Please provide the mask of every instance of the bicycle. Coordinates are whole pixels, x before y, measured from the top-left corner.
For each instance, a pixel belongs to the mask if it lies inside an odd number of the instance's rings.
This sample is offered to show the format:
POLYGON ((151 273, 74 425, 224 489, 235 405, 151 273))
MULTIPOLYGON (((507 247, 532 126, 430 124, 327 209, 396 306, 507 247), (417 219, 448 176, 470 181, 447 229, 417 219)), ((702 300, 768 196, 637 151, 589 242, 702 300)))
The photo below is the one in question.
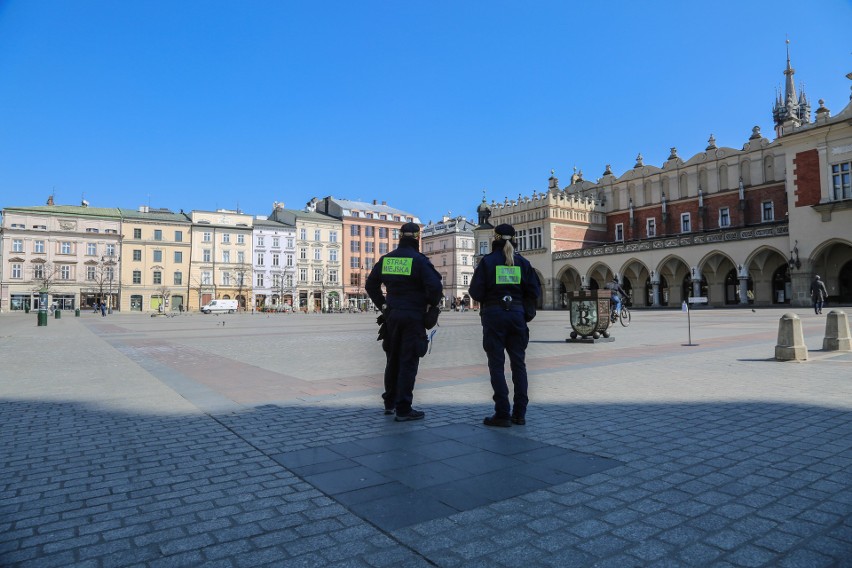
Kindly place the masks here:
POLYGON ((613 314, 611 316, 611 323, 615 323, 618 319, 623 327, 630 326, 631 316, 629 309, 623 304, 620 311, 617 315, 613 310, 613 314))

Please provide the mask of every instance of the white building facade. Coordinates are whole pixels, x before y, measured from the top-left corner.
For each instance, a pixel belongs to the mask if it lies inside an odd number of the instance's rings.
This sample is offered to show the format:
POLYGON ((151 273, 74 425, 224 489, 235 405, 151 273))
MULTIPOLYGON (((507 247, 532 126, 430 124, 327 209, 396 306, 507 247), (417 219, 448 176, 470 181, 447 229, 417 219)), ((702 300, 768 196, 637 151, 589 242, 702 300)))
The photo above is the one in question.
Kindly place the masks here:
POLYGON ((295 255, 296 227, 282 222, 269 220, 265 217, 259 217, 254 220, 253 233, 253 281, 254 310, 291 310, 294 303, 296 276, 295 255))

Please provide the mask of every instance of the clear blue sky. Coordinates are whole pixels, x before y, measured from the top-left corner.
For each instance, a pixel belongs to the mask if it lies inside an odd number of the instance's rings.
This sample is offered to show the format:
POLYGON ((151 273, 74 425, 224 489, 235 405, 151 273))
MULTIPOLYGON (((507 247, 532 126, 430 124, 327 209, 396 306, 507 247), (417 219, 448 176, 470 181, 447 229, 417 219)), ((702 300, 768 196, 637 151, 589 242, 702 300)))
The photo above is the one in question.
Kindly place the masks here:
POLYGON ((789 36, 797 88, 803 84, 815 110, 821 97, 835 115, 849 102, 852 65, 852 4, 849 0, 673 2, 470 1, 369 1, 0 0, 0 206, 42 205, 53 191, 59 204, 78 204, 83 196, 94 206, 135 208, 141 205, 179 209, 239 208, 250 214, 268 214, 276 200, 298 209, 313 196, 386 201, 427 221, 448 212, 473 218, 484 188, 490 201, 545 190, 552 167, 564 186, 576 165, 587 179, 597 179, 609 162, 617 176, 630 169, 641 151, 647 164, 661 165, 674 145, 684 159, 704 150, 711 132, 720 146, 742 147, 756 124, 773 140, 771 107, 784 79, 785 38, 789 36))

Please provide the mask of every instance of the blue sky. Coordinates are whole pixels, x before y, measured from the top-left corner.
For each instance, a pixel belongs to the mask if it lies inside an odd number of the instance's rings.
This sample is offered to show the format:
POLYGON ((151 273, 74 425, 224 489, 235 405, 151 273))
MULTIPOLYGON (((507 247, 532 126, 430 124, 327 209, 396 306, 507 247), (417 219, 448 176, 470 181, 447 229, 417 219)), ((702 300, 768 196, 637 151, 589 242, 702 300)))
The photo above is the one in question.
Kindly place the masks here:
POLYGON ((684 159, 704 150, 711 132, 720 146, 742 147, 756 124, 773 140, 771 106, 784 78, 785 38, 789 37, 797 88, 803 84, 815 110, 821 97, 834 115, 849 103, 852 65, 852 4, 849 0, 673 2, 465 1, 188 1, 0 0, 0 206, 41 205, 54 192, 57 203, 134 208, 143 205, 181 209, 239 208, 250 214, 268 214, 275 200, 298 209, 313 196, 382 201, 417 215, 425 222, 448 212, 472 218, 485 189, 489 200, 546 190, 551 168, 565 185, 575 166, 596 180, 610 163, 617 176, 632 167, 640 151, 646 164, 661 165, 674 145, 684 159))

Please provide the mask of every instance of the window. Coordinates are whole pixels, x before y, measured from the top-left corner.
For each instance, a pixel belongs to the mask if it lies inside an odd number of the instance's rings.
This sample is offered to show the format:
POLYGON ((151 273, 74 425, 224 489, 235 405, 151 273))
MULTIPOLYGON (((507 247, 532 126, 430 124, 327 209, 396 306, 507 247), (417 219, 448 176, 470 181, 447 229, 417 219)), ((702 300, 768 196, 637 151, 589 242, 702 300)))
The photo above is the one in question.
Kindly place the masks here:
POLYGON ((615 241, 618 242, 623 242, 624 240, 624 228, 623 223, 617 223, 615 226, 615 241))
POLYGON ((466 266, 468 263, 468 257, 465 255, 461 255, 461 257, 462 265, 466 266))
POLYGON ((272 265, 277 267, 280 264, 279 259, 280 261, 280 256, 277 252, 272 255, 272 265))
POLYGON ((263 253, 258 253, 257 256, 256 265, 261 266, 265 265, 264 264, 264 257, 263 253))
POLYGON ((60 279, 63 280, 70 280, 71 278, 71 266, 67 265, 62 265, 60 268, 60 279))
POLYGON ((845 199, 852 199, 852 166, 852 162, 832 165, 832 178, 833 200, 837 201, 845 199))
POLYGON ((202 276, 201 281, 202 285, 207 285, 207 286, 211 285, 212 279, 212 273, 209 271, 204 271, 203 273, 202 271, 202 276))
POLYGON ((238 234, 237 237, 237 244, 241 244, 239 245, 245 244, 245 235, 243 234, 238 234))
POLYGON ((86 232, 89 233, 99 233, 99 229, 95 228, 86 228, 86 232))
POLYGON ((158 285, 162 284, 162 272, 160 271, 154 271, 153 274, 153 284, 158 285))
POLYGON ((302 261, 307 259, 307 248, 305 247, 300 247, 299 252, 299 257, 302 261))
POLYGON ((142 234, 141 228, 134 228, 133 231, 133 238, 136 239, 141 239, 142 237, 141 232, 142 234))
POLYGON ((541 227, 538 227, 529 229, 529 249, 538 249, 542 248, 542 232, 541 227))
POLYGON ((290 237, 288 237, 286 243, 287 248, 291 249, 294 248, 294 238, 290 237))
POLYGON ((96 243, 87 243, 87 250, 86 254, 89 256, 95 256, 97 253, 97 247, 96 243))
POLYGON ((154 232, 154 240, 158 241, 162 241, 162 230, 155 229, 154 232))
POLYGON ((183 240, 183 232, 179 230, 176 230, 174 234, 174 238, 175 242, 182 242, 183 240))
POLYGON ((314 260, 321 260, 322 256, 321 258, 322 249, 320 248, 315 248, 313 252, 314 252, 314 260))
POLYGON ((203 242, 212 242, 212 233, 206 230, 203 234, 203 242))
POLYGON ((681 233, 687 233, 691 232, 691 218, 689 213, 681 213, 681 233))
POLYGON ((132 260, 135 261, 141 261, 142 259, 142 250, 140 249, 134 249, 132 252, 132 260))
POLYGON ((72 249, 71 242, 61 242, 60 247, 60 253, 63 254, 70 254, 72 253, 72 249))
POLYGON ((231 277, 229 272, 223 272, 222 275, 222 285, 226 286, 230 286, 231 282, 231 277))
POLYGON ((337 241, 337 231, 330 231, 329 234, 329 242, 336 243, 337 241))
POLYGON ((94 266, 87 266, 86 269, 86 280, 91 281, 95 280, 96 271, 96 267, 94 266))
POLYGON ((153 253, 153 262, 159 263, 162 262, 163 255, 163 251, 161 250, 154 250, 153 253))
POLYGON ((463 274, 463 284, 464 286, 468 286, 469 284, 469 275, 467 274, 463 274))
POLYGON ((322 282, 322 270, 320 269, 314 269, 314 282, 322 282))
POLYGON ((306 282, 307 280, 307 269, 305 268, 300 268, 299 271, 299 281, 302 282, 306 282))
POLYGON ((286 257, 286 266, 291 267, 294 265, 294 256, 291 254, 287 254, 286 257))
POLYGON ((105 273, 105 278, 111 281, 115 278, 115 269, 111 266, 106 268, 105 273))
POLYGON ((372 219, 374 218, 374 214, 372 213, 367 213, 366 216, 367 218, 372 219))
POLYGON ((516 234, 514 240, 517 244, 517 250, 522 251, 527 250, 527 233, 526 229, 516 230, 516 234))
POLYGON ((350 241, 350 252, 360 252, 360 241, 350 241))
POLYGON ((12 252, 23 252, 23 240, 21 239, 13 239, 12 242, 12 252))
POLYGON ((204 249, 202 252, 202 261, 205 262, 211 262, 212 254, 211 249, 204 249))
POLYGON ((317 229, 314 232, 314 241, 321 241, 321 230, 317 229))
POLYGON ((262 273, 257 273, 256 276, 256 286, 259 287, 264 287, 264 274, 262 273))
POLYGON ((350 236, 360 236, 360 225, 354 225, 354 224, 350 226, 350 236))
POLYGON ((294 279, 292 274, 287 274, 285 279, 286 283, 286 286, 291 287, 292 287, 294 283, 294 279))
POLYGON ((368 270, 372 270, 372 268, 374 264, 374 257, 366 257, 365 260, 365 269, 368 270))
POLYGON ((338 276, 338 274, 337 270, 331 269, 329 271, 329 283, 336 284, 338 280, 337 274, 338 276))
POLYGON ((379 255, 383 255, 388 253, 388 244, 386 243, 379 243, 379 255))
POLYGON ((307 240, 307 230, 306 228, 302 228, 301 227, 299 236, 300 240, 307 240))
POLYGON ((34 243, 34 248, 33 252, 36 253, 44 253, 45 251, 45 241, 43 240, 35 240, 34 243))
POLYGON ((11 264, 11 279, 22 279, 22 264, 18 263, 11 264))
POLYGON ((226 233, 228 232, 222 234, 222 243, 225 244, 230 244, 230 233, 226 233))
POLYGON ((279 274, 273 274, 272 279, 272 284, 273 288, 279 288, 281 284, 281 275, 279 274))
POLYGON ((360 286, 360 274, 356 273, 350 273, 350 286, 360 286))
POLYGON ((280 238, 278 237, 273 237, 272 242, 272 246, 273 248, 277 248, 280 247, 280 238))
POLYGON ((360 266, 360 257, 350 257, 350 268, 359 268, 360 266))
POLYGON ((39 280, 44 278, 44 265, 40 263, 33 266, 33 278, 39 280))
POLYGON ((174 274, 173 281, 174 285, 182 285, 182 272, 177 270, 174 274))
POLYGON ((648 218, 646 221, 646 236, 649 238, 656 236, 656 223, 655 218, 648 218))
POLYGON ((368 241, 366 242, 365 243, 365 249, 364 249, 366 253, 373 253, 374 251, 374 244, 372 241, 368 241))
POLYGON ((229 250, 224 250, 222 259, 223 263, 230 263, 231 261, 231 254, 229 250))
POLYGON ((399 239, 399 229, 395 228, 392 231, 392 238, 395 242, 396 241, 399 239))
POLYGON ((388 228, 386 227, 379 227, 379 238, 386 239, 388 236, 388 228))
POLYGON ((723 228, 730 226, 730 212, 728 207, 722 207, 719 211, 719 227, 723 228))
POLYGON ((134 270, 132 274, 132 283, 135 284, 141 284, 141 271, 139 270, 134 270))
POLYGON ((765 222, 774 221, 774 205, 772 201, 764 201, 762 204, 762 220, 765 222))
POLYGON ((245 262, 245 253, 242 251, 238 251, 237 254, 237 263, 240 264, 244 264, 245 262))
POLYGON ((182 251, 174 251, 174 262, 179 264, 182 263, 182 251))
POLYGON ((329 252, 329 261, 332 262, 337 262, 338 260, 338 253, 337 249, 330 249, 329 252))
POLYGON ((372 226, 366 226, 365 229, 364 233, 365 237, 374 237, 375 232, 375 228, 372 226))
POLYGON ((113 244, 107 244, 106 247, 106 256, 112 257, 115 256, 115 245, 113 244))

